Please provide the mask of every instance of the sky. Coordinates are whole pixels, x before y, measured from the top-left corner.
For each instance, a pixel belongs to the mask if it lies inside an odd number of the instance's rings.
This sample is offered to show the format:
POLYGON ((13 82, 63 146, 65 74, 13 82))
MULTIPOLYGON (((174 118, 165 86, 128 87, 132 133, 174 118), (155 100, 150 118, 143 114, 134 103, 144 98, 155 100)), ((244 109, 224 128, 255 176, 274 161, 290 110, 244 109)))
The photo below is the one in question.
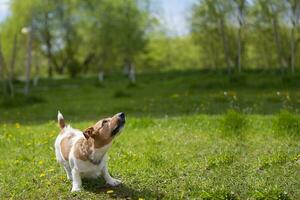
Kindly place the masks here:
MULTIPOLYGON (((178 35, 184 35, 188 33, 189 31, 189 27, 187 21, 188 16, 189 18, 189 10, 193 3, 197 2, 197 0, 154 0, 155 8, 158 8, 159 12, 155 13, 162 17, 161 18, 162 23, 166 26, 167 29, 169 34, 177 36, 178 35)), ((0 21, 3 21, 9 14, 9 1, 11 0, 0 0, 0 21)))

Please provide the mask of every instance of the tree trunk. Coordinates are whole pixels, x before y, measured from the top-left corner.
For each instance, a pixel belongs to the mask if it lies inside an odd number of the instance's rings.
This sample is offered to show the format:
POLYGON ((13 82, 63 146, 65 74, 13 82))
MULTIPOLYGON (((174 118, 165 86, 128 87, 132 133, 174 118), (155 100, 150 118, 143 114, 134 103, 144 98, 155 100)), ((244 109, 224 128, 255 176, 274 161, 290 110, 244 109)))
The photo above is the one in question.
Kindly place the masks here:
POLYGON ((14 85, 13 87, 14 73, 15 63, 17 51, 17 32, 14 37, 14 41, 13 45, 12 54, 10 65, 9 79, 8 79, 9 84, 10 94, 13 98, 14 94, 14 85))
POLYGON ((296 59, 297 43, 295 36, 295 31, 297 31, 299 21, 300 9, 300 2, 297 0, 290 2, 291 4, 291 14, 292 12, 291 21, 292 24, 291 35, 291 71, 294 76, 295 73, 295 63, 296 59))
MULTIPOLYGON (((274 16, 272 17, 272 21, 274 36, 275 42, 277 53, 278 60, 282 74, 284 73, 284 70, 286 66, 286 64, 283 54, 281 40, 279 33, 279 31, 278 22, 276 16, 274 16)), ((275 12, 273 11, 272 11, 273 13, 275 12)))
POLYGON ((126 58, 124 61, 123 72, 124 76, 129 76, 130 70, 130 65, 128 60, 126 58))
POLYGON ((48 78, 50 78, 50 80, 53 76, 53 69, 51 61, 51 58, 49 57, 47 58, 48 70, 48 78))
POLYGON ((3 95, 5 98, 7 95, 7 89, 5 77, 5 62, 4 57, 2 51, 1 40, 0 42, 0 83, 2 83, 3 95))
POLYGON ((238 58, 237 63, 238 67, 238 71, 240 74, 242 70, 241 61, 242 51, 241 36, 241 27, 239 27, 238 32, 238 40, 237 38, 238 42, 238 58))
POLYGON ((34 61, 35 60, 34 64, 35 68, 35 73, 33 81, 33 85, 36 86, 38 85, 39 80, 40 76, 39 78, 40 73, 38 72, 40 72, 39 67, 39 63, 40 63, 37 55, 35 53, 34 59, 35 57, 34 61))
POLYGON ((228 39, 226 35, 225 28, 225 23, 223 18, 220 18, 219 22, 221 35, 222 39, 223 46, 225 59, 227 67, 228 73, 228 75, 231 75, 231 63, 229 55, 228 44, 228 39))
POLYGON ((104 74, 103 70, 100 70, 98 74, 98 81, 101 83, 103 83, 104 79, 104 74))
POLYGON ((32 59, 32 50, 33 34, 33 30, 31 25, 30 29, 28 37, 29 37, 28 40, 27 58, 26 69, 26 80, 24 90, 24 94, 27 96, 29 93, 30 79, 30 75, 32 59))
POLYGON ((242 2, 236 1, 236 2, 238 9, 238 21, 239 25, 238 32, 237 40, 238 46, 238 53, 237 51, 238 61, 237 59, 238 72, 241 73, 242 69, 242 37, 242 28, 244 24, 244 15, 245 3, 243 0, 242 2))
POLYGON ((129 74, 128 75, 130 82, 134 84, 136 82, 135 67, 133 63, 134 62, 129 62, 129 74))
POLYGON ((294 76, 295 73, 295 28, 293 25, 291 32, 291 71, 294 76))

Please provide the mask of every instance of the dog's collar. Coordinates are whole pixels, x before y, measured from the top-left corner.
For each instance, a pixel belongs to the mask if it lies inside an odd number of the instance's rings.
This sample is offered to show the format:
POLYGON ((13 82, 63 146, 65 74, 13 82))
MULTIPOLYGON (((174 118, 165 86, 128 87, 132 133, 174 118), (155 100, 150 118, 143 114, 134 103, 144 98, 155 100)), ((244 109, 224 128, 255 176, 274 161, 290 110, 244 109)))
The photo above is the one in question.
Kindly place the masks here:
POLYGON ((98 160, 100 161, 96 161, 92 159, 89 157, 88 156, 88 161, 95 165, 100 165, 100 164, 102 161, 104 157, 104 154, 101 158, 101 159, 98 160))

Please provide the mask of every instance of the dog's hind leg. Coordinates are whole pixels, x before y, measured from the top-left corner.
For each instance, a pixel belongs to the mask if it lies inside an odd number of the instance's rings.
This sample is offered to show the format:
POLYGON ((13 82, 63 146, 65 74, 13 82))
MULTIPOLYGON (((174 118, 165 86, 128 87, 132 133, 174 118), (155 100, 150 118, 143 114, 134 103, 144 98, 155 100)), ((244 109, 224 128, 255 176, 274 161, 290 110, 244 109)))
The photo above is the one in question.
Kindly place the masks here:
POLYGON ((64 162, 63 165, 65 170, 67 174, 67 178, 70 180, 72 180, 72 175, 70 166, 68 162, 64 162))

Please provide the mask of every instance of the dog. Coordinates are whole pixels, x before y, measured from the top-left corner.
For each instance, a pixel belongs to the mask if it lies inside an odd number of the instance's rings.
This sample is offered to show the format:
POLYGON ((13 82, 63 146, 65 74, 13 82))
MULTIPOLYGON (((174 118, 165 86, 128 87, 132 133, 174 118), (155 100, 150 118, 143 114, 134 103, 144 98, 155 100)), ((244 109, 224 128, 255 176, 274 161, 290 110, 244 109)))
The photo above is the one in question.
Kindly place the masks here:
POLYGON ((125 124, 125 113, 119 113, 111 117, 100 120, 97 123, 83 131, 83 132, 77 129, 72 128, 70 125, 66 125, 62 114, 58 110, 58 115, 57 117, 59 126, 61 130, 55 141, 55 152, 57 161, 63 166, 66 172, 68 179, 72 181, 72 192, 80 191, 81 189, 82 182, 81 178, 96 178, 102 175, 108 185, 113 186, 117 186, 121 184, 120 180, 112 178, 108 171, 107 160, 107 152, 111 146, 113 141, 121 131, 125 124))

